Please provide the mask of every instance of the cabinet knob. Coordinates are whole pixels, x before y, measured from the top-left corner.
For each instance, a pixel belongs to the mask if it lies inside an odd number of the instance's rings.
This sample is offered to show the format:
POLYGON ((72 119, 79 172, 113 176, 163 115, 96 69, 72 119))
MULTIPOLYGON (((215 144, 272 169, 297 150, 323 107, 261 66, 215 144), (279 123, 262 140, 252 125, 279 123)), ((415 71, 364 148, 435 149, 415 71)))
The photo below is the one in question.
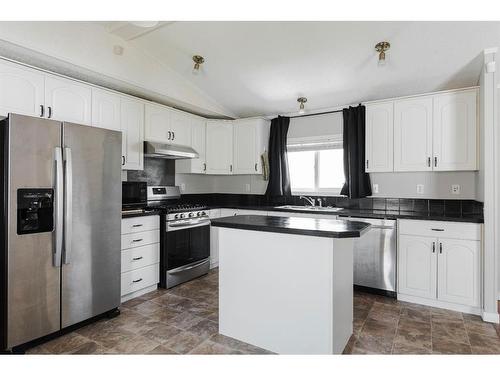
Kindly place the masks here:
POLYGON ((168 140, 171 140, 171 136, 172 132, 170 131, 168 131, 168 140))
POLYGON ((44 106, 42 105, 40 105, 40 117, 43 117, 44 115, 44 106))
POLYGON ((434 167, 437 167, 438 161, 438 159, 436 155, 434 158, 434 167))
POLYGON ((230 168, 230 172, 234 171, 233 170, 233 167, 231 163, 230 168))
POLYGON ((432 253, 435 253, 435 242, 432 242, 432 253))
POLYGON ((122 166, 126 165, 125 164, 125 156, 122 156, 122 166))
POLYGON ((203 163, 203 171, 206 171, 207 170, 207 166, 206 163, 203 163))
POLYGON ((428 157, 427 160, 427 166, 430 167, 431 167, 431 157, 428 157))
POLYGON ((366 160, 366 169, 370 168, 369 167, 369 160, 366 160))
POLYGON ((440 243, 439 246, 439 253, 442 254, 442 243, 440 243))
POLYGON ((176 139, 175 138, 175 132, 172 132, 172 140, 176 139))
POLYGON ((258 163, 255 163, 255 171, 259 170, 258 169, 258 163))
POLYGON ((50 119, 52 116, 52 110, 51 106, 48 106, 48 118, 50 119))

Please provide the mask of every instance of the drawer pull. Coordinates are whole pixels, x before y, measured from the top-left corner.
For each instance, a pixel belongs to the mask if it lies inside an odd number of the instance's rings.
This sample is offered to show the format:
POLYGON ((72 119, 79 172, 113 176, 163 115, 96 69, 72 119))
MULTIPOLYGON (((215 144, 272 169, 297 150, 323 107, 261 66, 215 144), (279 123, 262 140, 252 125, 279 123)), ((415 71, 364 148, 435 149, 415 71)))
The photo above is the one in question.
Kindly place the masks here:
POLYGON ((142 238, 140 239, 136 239, 132 240, 133 243, 140 242, 143 240, 142 238))
POLYGON ((435 253, 435 242, 432 242, 432 253, 435 253))
POLYGON ((133 279, 133 283, 135 283, 139 282, 143 280, 141 277, 140 279, 134 280, 133 279))
POLYGON ((139 227, 141 227, 143 226, 143 224, 135 224, 131 226, 134 228, 139 227))
POLYGON ((131 259, 134 261, 140 260, 144 258, 141 256, 142 257, 138 257, 131 259))
POLYGON ((432 231, 436 231, 443 232, 444 230, 445 229, 431 228, 432 231))

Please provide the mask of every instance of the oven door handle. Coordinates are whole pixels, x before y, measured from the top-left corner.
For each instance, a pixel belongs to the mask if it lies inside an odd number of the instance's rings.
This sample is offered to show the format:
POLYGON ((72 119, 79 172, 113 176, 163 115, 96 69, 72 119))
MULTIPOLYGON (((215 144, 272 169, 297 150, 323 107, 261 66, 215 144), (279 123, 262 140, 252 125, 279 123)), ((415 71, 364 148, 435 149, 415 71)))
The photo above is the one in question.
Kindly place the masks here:
POLYGON ((207 259, 200 261, 196 263, 180 267, 170 271, 167 272, 170 274, 175 274, 192 269, 203 265, 209 262, 210 260, 208 257, 207 259))
POLYGON ((168 224, 167 227, 167 232, 169 231, 173 231, 185 229, 189 229, 198 227, 203 226, 210 225, 210 220, 201 220, 194 223, 193 222, 189 223, 177 224, 168 224))

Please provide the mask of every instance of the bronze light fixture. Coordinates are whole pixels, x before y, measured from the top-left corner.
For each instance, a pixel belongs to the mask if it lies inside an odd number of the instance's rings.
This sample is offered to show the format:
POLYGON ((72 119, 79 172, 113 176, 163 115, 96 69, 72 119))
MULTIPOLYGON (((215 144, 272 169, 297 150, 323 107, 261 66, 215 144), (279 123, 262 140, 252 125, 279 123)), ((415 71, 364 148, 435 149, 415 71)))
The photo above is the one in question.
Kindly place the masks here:
POLYGON ((386 61, 386 56, 385 52, 389 50, 390 48, 390 43, 385 41, 384 41, 376 44, 375 49, 379 54, 379 56, 378 65, 381 66, 385 65, 386 61))
POLYGON ((303 105, 307 102, 307 98, 303 97, 299 97, 296 101, 300 103, 299 110, 299 114, 304 114, 305 112, 305 105, 303 105))
POLYGON ((199 74, 201 65, 202 64, 204 63, 204 59, 202 56, 198 55, 194 55, 192 58, 195 64, 194 65, 192 73, 196 75, 199 74))

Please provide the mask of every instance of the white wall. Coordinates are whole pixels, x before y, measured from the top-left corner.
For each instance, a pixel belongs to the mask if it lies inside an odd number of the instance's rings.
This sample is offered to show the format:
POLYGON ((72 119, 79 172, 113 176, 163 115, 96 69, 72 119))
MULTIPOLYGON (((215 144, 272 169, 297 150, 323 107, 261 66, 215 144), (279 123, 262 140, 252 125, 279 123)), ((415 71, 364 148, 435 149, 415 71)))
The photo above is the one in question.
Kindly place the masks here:
POLYGON ((158 60, 149 56, 143 51, 107 32, 103 26, 92 22, 0 22, 0 55, 76 78, 161 102, 210 116, 233 116, 232 112, 224 108, 200 89, 158 60), (113 45, 119 45, 124 47, 123 55, 119 56, 113 53, 113 45), (126 85, 133 85, 135 92, 128 92, 132 89, 126 85), (70 68, 66 63, 81 69, 81 70, 70 68), (101 77, 95 77, 93 73, 98 73, 101 77), (120 89, 121 84, 125 89, 120 89))

